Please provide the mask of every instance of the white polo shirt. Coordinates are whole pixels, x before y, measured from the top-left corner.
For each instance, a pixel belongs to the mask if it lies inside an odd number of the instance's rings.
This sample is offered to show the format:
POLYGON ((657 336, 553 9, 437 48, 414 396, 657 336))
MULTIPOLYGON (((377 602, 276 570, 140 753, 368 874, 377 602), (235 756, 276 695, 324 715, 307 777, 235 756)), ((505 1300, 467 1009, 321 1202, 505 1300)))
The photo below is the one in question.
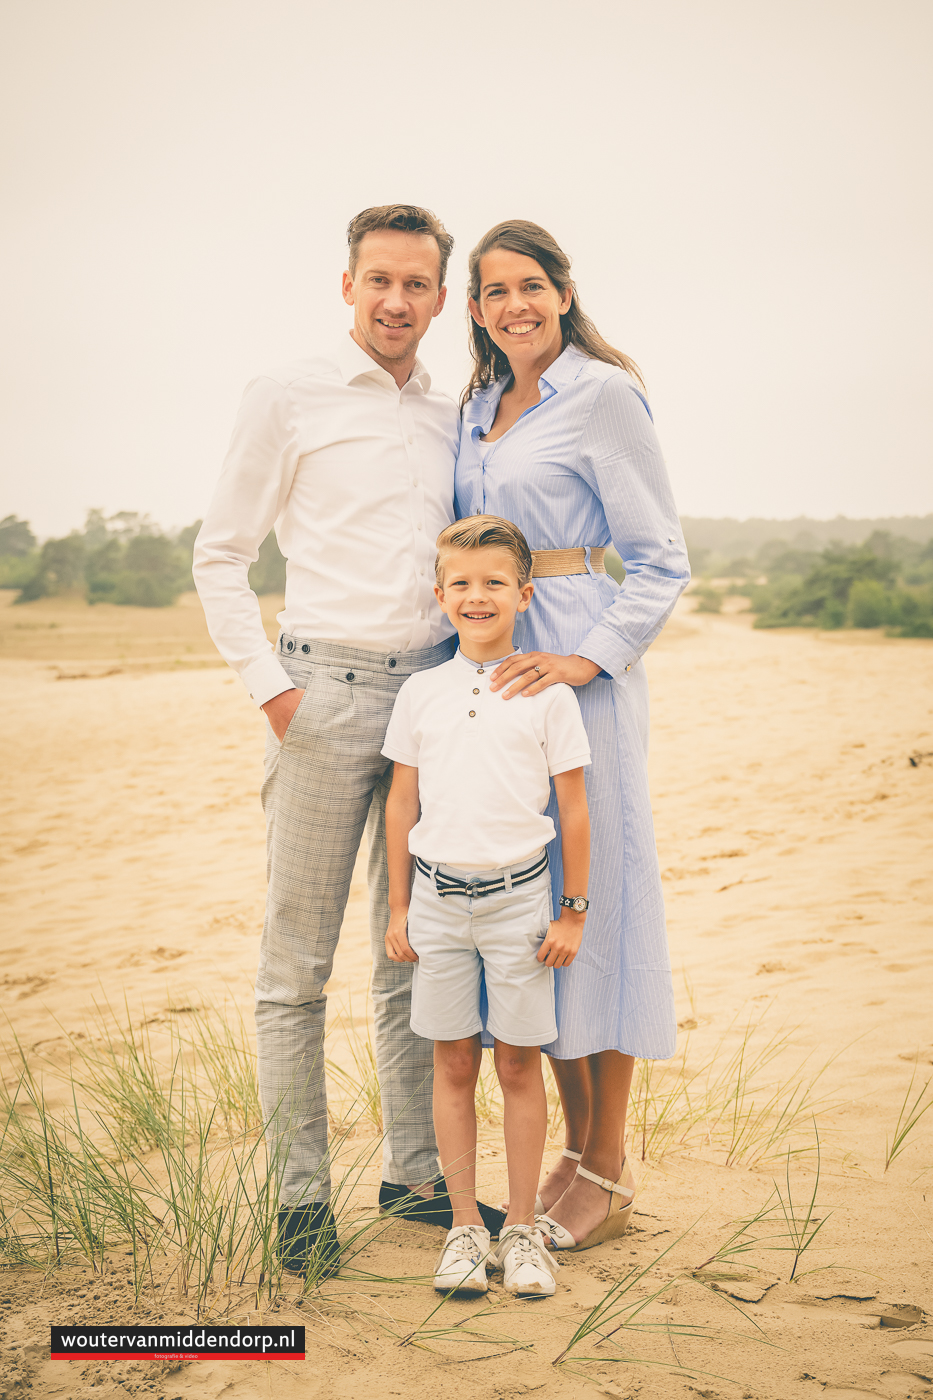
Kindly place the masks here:
POLYGON ((458 651, 451 661, 408 677, 398 693, 381 753, 393 761, 418 768, 421 817, 409 835, 409 851, 427 861, 479 868, 500 868, 529 857, 555 837, 554 822, 544 813, 550 798, 550 776, 590 764, 590 750, 577 699, 569 685, 556 683, 533 697, 503 698, 504 691, 490 692, 490 677, 498 662, 475 663, 458 651))

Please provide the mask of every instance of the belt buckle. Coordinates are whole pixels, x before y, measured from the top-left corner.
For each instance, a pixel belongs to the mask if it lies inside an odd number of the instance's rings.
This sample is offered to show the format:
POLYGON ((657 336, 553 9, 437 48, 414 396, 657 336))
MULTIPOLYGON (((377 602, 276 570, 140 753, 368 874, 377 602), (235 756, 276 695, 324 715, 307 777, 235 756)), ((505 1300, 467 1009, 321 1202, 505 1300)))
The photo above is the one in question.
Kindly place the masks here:
POLYGON ((477 897, 478 883, 470 881, 465 884, 464 894, 468 897, 471 898, 477 897))

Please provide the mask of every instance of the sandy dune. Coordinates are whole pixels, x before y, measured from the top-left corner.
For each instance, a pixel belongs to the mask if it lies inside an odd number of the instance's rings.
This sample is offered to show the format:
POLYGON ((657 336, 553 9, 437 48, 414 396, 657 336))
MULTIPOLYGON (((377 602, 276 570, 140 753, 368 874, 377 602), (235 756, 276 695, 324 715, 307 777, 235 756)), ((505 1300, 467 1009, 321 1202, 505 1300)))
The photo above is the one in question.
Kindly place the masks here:
MULTIPOLYGON (((789 1168, 795 1203, 810 1197, 816 1164, 814 1123, 802 1114, 771 1156, 728 1150, 727 1133, 683 1125, 671 1139, 649 1141, 656 1105, 629 1149, 647 1156, 634 1227, 621 1243, 572 1257, 551 1303, 516 1305, 494 1286, 474 1344, 444 1338, 427 1350, 397 1344, 434 1306, 428 1275, 441 1237, 427 1227, 392 1225, 372 1243, 362 1268, 399 1284, 351 1278, 326 1284, 313 1311, 285 1298, 277 1316, 310 1326, 307 1363, 196 1363, 174 1372, 125 1363, 50 1363, 43 1356, 50 1321, 132 1318, 120 1270, 98 1281, 74 1264, 46 1276, 18 1268, 3 1273, 3 1396, 261 1397, 460 1396, 744 1396, 772 1400, 933 1394, 933 1324, 928 1317, 906 1329, 877 1324, 891 1304, 933 1308, 933 1112, 923 1118, 886 1174, 885 1153, 913 1070, 916 1093, 933 1073, 931 895, 933 891, 933 644, 852 633, 754 632, 746 615, 694 615, 688 596, 651 653, 653 791, 685 1059, 659 1072, 669 1086, 711 1062, 785 1034, 763 1083, 803 1084, 826 1066, 813 1093, 822 1159, 816 1218, 828 1217, 791 1284, 786 1235, 734 1262, 720 1292, 690 1276, 785 1180, 784 1146, 801 1152, 789 1168), (621 1354, 591 1338, 574 1370, 551 1364, 590 1309, 630 1265, 646 1265, 672 1244, 640 1289, 662 1291, 642 1316, 655 1330, 625 1333, 621 1354), (396 1333, 371 1321, 391 1317, 396 1333)), ((193 596, 154 612, 47 602, 0 610, 0 689, 3 706, 3 1008, 33 1064, 63 1064, 70 1034, 93 1036, 95 1007, 105 1000, 164 1035, 194 1006, 225 999, 248 1012, 264 893, 263 823, 257 795, 263 723, 228 670, 216 664, 193 596)), ((329 994, 362 1013, 368 972, 364 890, 356 881, 329 994)), ((498 1132, 485 1129, 480 1173, 486 1199, 497 1199, 505 1180, 498 1132)), ((455 1299, 443 1306, 447 1326, 480 1310, 455 1299)), ((377 1160, 357 1192, 361 1210, 373 1199, 377 1160)), ((188 1316, 169 1298, 150 1315, 188 1316)), ((348 1050, 337 1034, 331 1053, 348 1065, 348 1050)), ((275 600, 264 600, 270 630, 275 600)))

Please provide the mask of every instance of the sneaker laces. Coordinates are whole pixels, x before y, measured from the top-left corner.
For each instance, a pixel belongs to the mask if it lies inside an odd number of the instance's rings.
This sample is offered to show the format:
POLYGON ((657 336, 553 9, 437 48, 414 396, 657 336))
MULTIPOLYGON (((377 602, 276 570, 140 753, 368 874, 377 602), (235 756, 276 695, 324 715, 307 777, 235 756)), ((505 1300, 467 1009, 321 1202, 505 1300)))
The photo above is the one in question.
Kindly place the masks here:
POLYGON ((504 1268, 507 1257, 511 1254, 515 1256, 516 1265, 527 1263, 548 1269, 555 1277, 561 1265, 546 1249, 540 1232, 535 1226, 523 1225, 514 1225, 505 1230, 500 1240, 500 1249, 499 1262, 504 1268))
POLYGON ((484 1260, 488 1253, 488 1247, 485 1239, 477 1233, 484 1227, 473 1225, 460 1227, 460 1233, 446 1242, 441 1257, 448 1253, 452 1253, 454 1257, 466 1259, 474 1264, 478 1264, 484 1260))

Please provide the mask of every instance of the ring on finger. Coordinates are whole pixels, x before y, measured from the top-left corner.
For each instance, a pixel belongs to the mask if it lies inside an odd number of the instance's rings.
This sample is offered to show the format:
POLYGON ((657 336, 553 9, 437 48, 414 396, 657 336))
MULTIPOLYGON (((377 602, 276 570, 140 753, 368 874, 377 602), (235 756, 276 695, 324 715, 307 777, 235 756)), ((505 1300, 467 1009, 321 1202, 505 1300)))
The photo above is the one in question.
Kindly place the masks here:
POLYGON ((540 666, 536 665, 533 668, 536 673, 541 674, 541 670, 540 666))

